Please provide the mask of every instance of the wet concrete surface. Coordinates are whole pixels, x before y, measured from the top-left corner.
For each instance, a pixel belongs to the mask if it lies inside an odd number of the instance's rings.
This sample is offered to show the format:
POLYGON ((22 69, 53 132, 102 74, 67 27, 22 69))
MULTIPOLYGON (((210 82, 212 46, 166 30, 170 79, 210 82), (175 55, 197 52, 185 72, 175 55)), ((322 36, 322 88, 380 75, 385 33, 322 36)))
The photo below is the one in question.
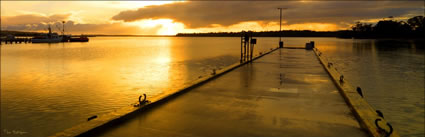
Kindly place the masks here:
POLYGON ((218 136, 296 136, 300 137, 317 136, 368 136, 364 132, 327 74, 312 51, 300 49, 280 49, 253 62, 236 69, 222 76, 162 104, 143 112, 134 118, 115 125, 99 135, 107 137, 132 136, 154 136, 158 137, 167 136, 209 137, 218 136))

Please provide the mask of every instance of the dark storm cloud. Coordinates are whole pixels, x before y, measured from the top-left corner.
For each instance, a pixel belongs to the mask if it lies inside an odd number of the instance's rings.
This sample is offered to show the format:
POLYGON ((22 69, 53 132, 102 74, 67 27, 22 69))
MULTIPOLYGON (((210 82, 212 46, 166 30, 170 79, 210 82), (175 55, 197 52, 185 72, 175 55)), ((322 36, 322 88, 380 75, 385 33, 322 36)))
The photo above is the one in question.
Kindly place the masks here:
POLYGON ((320 23, 351 23, 357 20, 378 18, 382 18, 390 16, 398 17, 410 14, 419 14, 423 15, 424 5, 424 1, 311 1, 307 2, 293 1, 229 1, 225 2, 219 1, 189 1, 191 2, 176 3, 161 5, 149 6, 135 10, 123 11, 111 18, 114 20, 121 20, 126 22, 130 22, 145 19, 151 19, 170 18, 178 22, 182 22, 187 26, 191 28, 207 27, 213 24, 219 24, 224 26, 228 26, 234 24, 245 21, 277 21, 279 17, 278 7, 284 7, 289 8, 283 12, 284 19, 288 24, 307 23, 311 22, 320 23))
POLYGON ((56 14, 49 16, 45 16, 34 14, 25 14, 23 15, 11 16, 7 16, 1 17, 2 21, 2 25, 15 25, 26 24, 45 23, 60 21, 65 20, 71 16, 71 14, 56 14))

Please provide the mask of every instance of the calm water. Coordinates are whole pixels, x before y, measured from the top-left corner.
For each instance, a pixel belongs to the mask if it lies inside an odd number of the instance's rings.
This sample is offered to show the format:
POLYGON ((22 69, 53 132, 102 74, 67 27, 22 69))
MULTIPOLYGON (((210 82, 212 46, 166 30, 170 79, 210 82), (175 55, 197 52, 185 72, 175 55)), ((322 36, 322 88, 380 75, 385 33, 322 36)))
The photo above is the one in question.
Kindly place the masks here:
MULTIPOLYGON (((200 76, 212 72, 212 69, 220 69, 239 61, 240 51, 240 38, 208 38, 144 37, 135 38, 129 37, 122 38, 114 37, 98 37, 90 39, 88 43, 30 44, 1 45, 1 136, 47 136, 86 121, 88 117, 109 112, 137 101, 139 95, 145 93, 149 96, 154 96, 184 85, 200 76)), ((305 43, 312 40, 316 42, 316 46, 328 57, 353 85, 362 87, 368 101, 376 108, 384 112, 385 118, 404 136, 424 136, 424 42, 402 40, 361 40, 326 38, 285 38, 285 43, 290 46, 301 46, 305 43)), ((258 38, 257 52, 266 51, 277 45, 278 38, 258 38)))

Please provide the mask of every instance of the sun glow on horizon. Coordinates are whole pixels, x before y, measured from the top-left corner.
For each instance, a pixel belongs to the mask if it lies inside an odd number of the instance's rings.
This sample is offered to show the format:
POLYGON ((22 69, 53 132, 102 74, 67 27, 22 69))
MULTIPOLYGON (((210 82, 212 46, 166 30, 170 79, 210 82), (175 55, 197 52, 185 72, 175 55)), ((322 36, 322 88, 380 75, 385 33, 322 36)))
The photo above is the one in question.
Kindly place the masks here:
MULTIPOLYGON (((247 30, 254 31, 277 31, 279 30, 279 26, 278 22, 270 22, 266 23, 261 21, 250 21, 248 22, 240 22, 240 23, 228 26, 214 25, 216 26, 202 28, 192 29, 184 29, 183 32, 178 32, 181 33, 196 33, 215 32, 232 32, 249 31, 247 30)), ((282 30, 302 30, 323 31, 334 31, 338 30, 345 29, 340 27, 336 24, 328 23, 314 23, 316 22, 308 23, 290 24, 288 25, 285 21, 283 25, 282 23, 282 30)))
POLYGON ((335 31, 341 29, 336 24, 328 23, 303 23, 299 24, 294 24, 282 26, 286 29, 283 30, 304 30, 321 31, 335 31))
POLYGON ((175 35, 180 32, 184 30, 184 25, 183 23, 175 22, 171 19, 149 19, 145 20, 142 20, 134 22, 128 22, 124 23, 129 25, 136 26, 137 26, 142 29, 152 29, 156 30, 155 33, 157 35, 175 35))

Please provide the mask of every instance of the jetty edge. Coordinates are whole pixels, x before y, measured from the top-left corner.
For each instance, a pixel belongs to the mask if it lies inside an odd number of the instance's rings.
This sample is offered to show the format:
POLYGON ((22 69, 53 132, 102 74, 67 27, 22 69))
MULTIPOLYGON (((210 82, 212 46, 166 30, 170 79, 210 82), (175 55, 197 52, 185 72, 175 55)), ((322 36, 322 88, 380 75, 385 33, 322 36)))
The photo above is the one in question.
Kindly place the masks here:
POLYGON ((363 93, 354 88, 350 83, 345 80, 343 75, 339 73, 333 65, 333 63, 328 61, 326 57, 316 48, 313 48, 313 50, 323 67, 329 75, 332 80, 337 88, 338 88, 340 93, 343 97, 347 104, 350 108, 360 124, 367 133, 372 137, 401 137, 398 133, 390 123, 385 120, 382 112, 373 108, 363 97, 363 93))

